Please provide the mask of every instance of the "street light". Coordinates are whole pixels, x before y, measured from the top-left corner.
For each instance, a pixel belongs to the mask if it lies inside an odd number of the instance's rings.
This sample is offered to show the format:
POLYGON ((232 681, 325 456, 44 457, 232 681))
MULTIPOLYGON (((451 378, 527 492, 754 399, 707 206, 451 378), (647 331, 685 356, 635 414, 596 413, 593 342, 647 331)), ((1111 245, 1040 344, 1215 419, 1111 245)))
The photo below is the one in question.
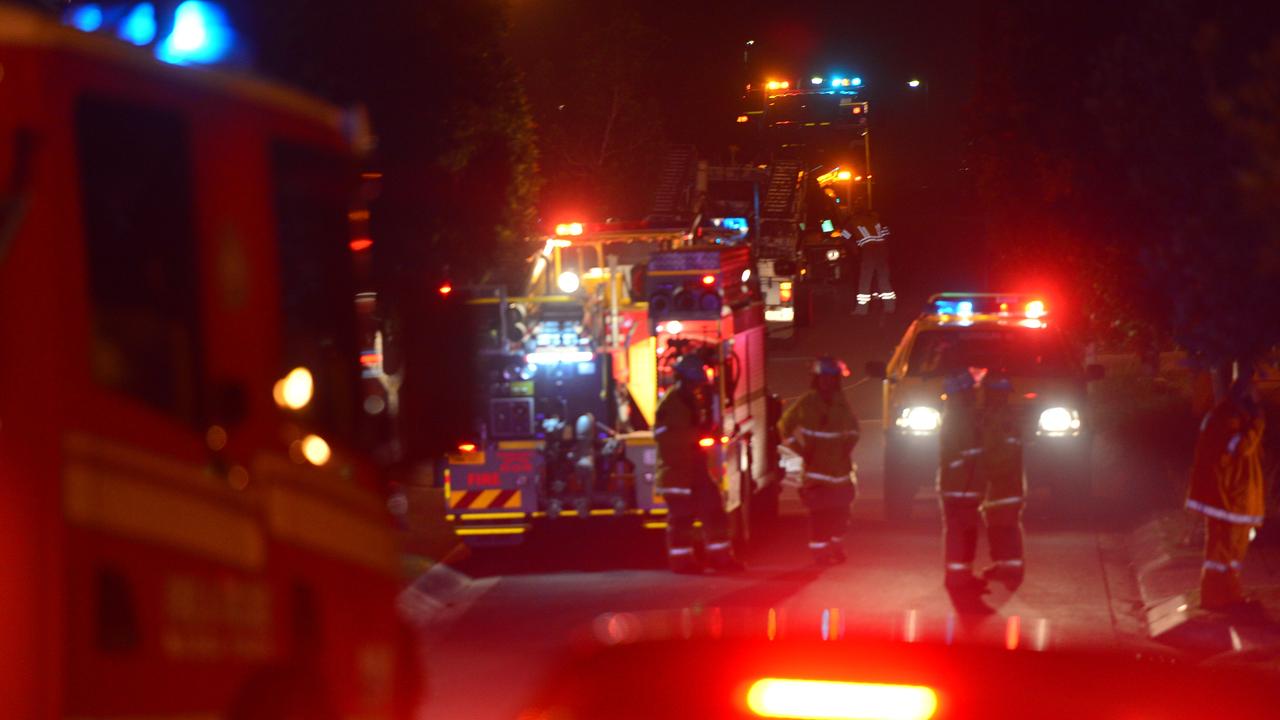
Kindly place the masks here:
POLYGON ((915 89, 921 86, 922 82, 918 79, 912 79, 907 83, 908 87, 915 89))

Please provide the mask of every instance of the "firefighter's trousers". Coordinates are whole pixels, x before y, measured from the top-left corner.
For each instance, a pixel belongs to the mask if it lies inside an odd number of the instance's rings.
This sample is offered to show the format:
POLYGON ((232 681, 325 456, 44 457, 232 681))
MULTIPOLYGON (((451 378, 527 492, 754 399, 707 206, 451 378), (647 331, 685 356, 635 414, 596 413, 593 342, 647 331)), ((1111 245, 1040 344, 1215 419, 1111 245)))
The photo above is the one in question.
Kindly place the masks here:
POLYGON ((666 533, 668 556, 671 561, 692 560, 695 554, 696 537, 694 523, 699 520, 702 525, 702 538, 707 556, 728 555, 731 549, 728 519, 724 509, 722 496, 719 488, 708 478, 694 481, 691 488, 667 488, 661 492, 669 508, 668 527, 666 533))
POLYGON ((816 553, 825 551, 832 546, 840 543, 849 525, 850 508, 856 496, 856 487, 851 481, 835 483, 808 483, 800 489, 801 498, 809 512, 810 530, 809 548, 816 553))
POLYGON ((896 304, 896 294, 893 290, 890 282, 889 259, 889 251, 885 242, 873 242, 861 247, 860 273, 855 310, 860 313, 866 313, 873 297, 878 297, 884 304, 884 312, 893 312, 896 304), (875 291, 871 288, 875 280, 875 291))
POLYGON ((1206 537, 1205 554, 1201 582, 1201 606, 1207 608, 1220 608, 1244 600, 1244 595, 1240 578, 1240 573, 1249 543, 1249 525, 1231 523, 1206 516, 1206 537))
POLYGON ((1023 531, 1021 520, 1023 501, 1022 497, 1010 497, 984 503, 975 497, 948 497, 944 494, 942 501, 944 524, 944 540, 946 569, 948 573, 972 573, 980 526, 985 521, 992 560, 997 568, 1020 571, 1024 568, 1023 549, 1023 531))

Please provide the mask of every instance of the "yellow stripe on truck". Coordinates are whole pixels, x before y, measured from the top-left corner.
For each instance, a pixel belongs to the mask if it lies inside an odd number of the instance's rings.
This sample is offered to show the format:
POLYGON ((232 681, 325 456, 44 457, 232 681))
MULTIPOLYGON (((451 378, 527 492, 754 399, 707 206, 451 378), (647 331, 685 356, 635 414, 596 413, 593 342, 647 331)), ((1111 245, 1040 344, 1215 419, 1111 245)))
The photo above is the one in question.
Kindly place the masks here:
POLYGON ((235 510, 222 503, 208 501, 192 493, 141 480, 85 462, 70 461, 64 470, 64 510, 69 523, 174 548, 246 570, 260 570, 266 563, 266 544, 264 534, 251 514, 235 510))
POLYGON ((395 574, 399 569, 396 541, 391 529, 383 524, 348 511, 336 504, 292 489, 277 487, 272 491, 268 505, 268 517, 272 534, 278 538, 323 554, 341 558, 385 574, 395 574))

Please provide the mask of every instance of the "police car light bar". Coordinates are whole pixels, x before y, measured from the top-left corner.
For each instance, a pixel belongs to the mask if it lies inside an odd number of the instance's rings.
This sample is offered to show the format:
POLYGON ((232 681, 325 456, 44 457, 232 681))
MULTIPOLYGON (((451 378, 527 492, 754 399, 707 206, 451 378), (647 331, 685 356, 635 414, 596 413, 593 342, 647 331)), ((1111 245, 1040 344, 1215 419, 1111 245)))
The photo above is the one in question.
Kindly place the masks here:
POLYGON ((941 293, 931 297, 926 307, 926 314, 969 318, 975 315, 990 315, 1025 318, 1031 320, 1041 320, 1049 313, 1044 300, 1034 296, 990 293, 941 293))

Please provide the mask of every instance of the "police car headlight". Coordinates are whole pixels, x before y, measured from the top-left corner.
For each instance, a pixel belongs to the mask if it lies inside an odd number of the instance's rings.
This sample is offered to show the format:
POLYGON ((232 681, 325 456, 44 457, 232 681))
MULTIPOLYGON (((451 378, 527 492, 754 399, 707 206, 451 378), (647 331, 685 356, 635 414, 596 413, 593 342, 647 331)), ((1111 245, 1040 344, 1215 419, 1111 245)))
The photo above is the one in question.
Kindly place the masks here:
POLYGON ((1049 436, 1062 436, 1078 434, 1081 427, 1081 419, 1077 410, 1064 407, 1050 407, 1041 412, 1038 423, 1038 434, 1049 436))
POLYGON ((826 251, 826 259, 833 262, 839 260, 841 256, 840 250, 836 249, 830 249, 826 251))
POLYGON ((939 429, 941 422, 941 414, 936 408, 925 406, 911 406, 903 409, 895 422, 897 427, 912 434, 930 434, 935 432, 939 429))
POLYGON ((558 276, 557 283, 559 289, 566 294, 570 294, 576 292, 580 286, 580 279, 576 273, 569 271, 565 271, 558 276))

